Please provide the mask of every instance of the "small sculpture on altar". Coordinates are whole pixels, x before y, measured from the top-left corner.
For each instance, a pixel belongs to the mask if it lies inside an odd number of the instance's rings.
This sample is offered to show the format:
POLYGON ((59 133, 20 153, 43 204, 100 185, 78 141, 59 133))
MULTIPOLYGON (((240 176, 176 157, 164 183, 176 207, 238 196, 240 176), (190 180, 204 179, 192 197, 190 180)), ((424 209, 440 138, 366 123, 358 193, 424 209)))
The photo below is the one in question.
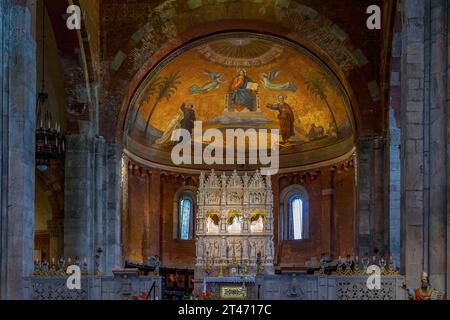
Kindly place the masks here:
MULTIPOLYGON (((210 262, 210 255, 209 251, 206 252, 205 267, 205 272, 207 275, 211 275, 210 274, 212 270, 212 266, 210 262)), ((209 245, 211 245, 210 243, 209 245)))
POLYGON ((65 260, 61 255, 58 261, 58 268, 59 270, 63 270, 64 272, 66 265, 65 260))
POLYGON ((288 288, 287 292, 287 296, 294 298, 305 295, 304 294, 302 290, 300 289, 298 292, 297 287, 298 285, 296 275, 294 272, 291 276, 291 279, 288 288))
POLYGON ((88 273, 88 269, 87 258, 84 258, 82 265, 81 272, 82 270, 82 274, 87 275, 88 273))
POLYGON ((238 260, 242 260, 242 241, 237 241, 236 251, 236 255, 238 260))
POLYGON ((96 251, 94 266, 94 269, 95 275, 102 275, 103 273, 101 271, 100 266, 100 262, 101 256, 103 252, 103 249, 100 247, 98 247, 96 251))
POLYGON ((160 263, 159 257, 160 256, 157 255, 149 257, 148 262, 149 266, 154 268, 154 273, 157 275, 159 275, 160 263))
POLYGON ((443 300, 445 293, 437 290, 431 286, 427 272, 422 272, 421 279, 421 287, 413 289, 412 288, 408 288, 405 282, 402 287, 407 292, 409 300, 443 300))
POLYGON ((251 242, 250 243, 250 257, 251 259, 255 259, 257 254, 256 255, 257 249, 257 243, 253 241, 251 242))
POLYGON ((233 240, 231 244, 232 246, 232 259, 231 263, 233 264, 237 264, 236 251, 236 240, 233 240))
POLYGON ((227 255, 227 242, 225 237, 222 237, 221 244, 221 258, 226 259, 227 255))
POLYGON ((257 270, 257 274, 264 274, 265 269, 263 263, 262 259, 262 255, 261 252, 259 252, 257 253, 256 262, 257 270))
POLYGON ((47 260, 45 259, 44 259, 41 266, 42 271, 47 272, 49 271, 49 264, 47 260))
POLYGON ((246 277, 248 273, 248 268, 247 263, 245 260, 242 266, 241 273, 242 276, 244 276, 244 279, 246 277))
POLYGON ((220 258, 220 247, 218 242, 216 240, 214 243, 214 249, 213 258, 220 258))
POLYGON ((203 243, 198 241, 197 244, 197 258, 201 260, 202 258, 203 260, 203 243))

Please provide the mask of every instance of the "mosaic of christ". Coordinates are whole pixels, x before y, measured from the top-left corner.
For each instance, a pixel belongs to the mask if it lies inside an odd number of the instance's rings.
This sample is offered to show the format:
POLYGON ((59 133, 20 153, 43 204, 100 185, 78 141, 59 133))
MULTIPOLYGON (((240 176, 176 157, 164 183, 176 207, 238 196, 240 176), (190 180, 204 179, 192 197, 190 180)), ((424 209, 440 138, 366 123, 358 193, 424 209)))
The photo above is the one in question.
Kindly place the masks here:
POLYGON ((331 71, 317 58, 305 49, 293 44, 266 36, 249 34, 226 34, 204 39, 181 49, 164 60, 149 74, 135 97, 131 110, 128 116, 126 128, 129 135, 155 148, 169 148, 171 144, 171 135, 174 129, 181 128, 192 131, 194 126, 194 121, 203 121, 203 130, 211 128, 254 128, 279 129, 279 140, 284 152, 330 145, 351 135, 354 130, 350 102, 340 83, 331 71))

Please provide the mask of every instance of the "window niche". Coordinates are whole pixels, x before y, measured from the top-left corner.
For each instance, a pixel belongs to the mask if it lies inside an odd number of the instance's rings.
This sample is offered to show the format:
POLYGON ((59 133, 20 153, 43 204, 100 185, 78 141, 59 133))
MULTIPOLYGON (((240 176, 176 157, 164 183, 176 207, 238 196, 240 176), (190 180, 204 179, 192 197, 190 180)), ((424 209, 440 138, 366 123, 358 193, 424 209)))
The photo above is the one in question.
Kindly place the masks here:
POLYGON ((309 238, 309 198, 306 189, 300 185, 291 185, 283 190, 280 196, 280 209, 279 222, 280 240, 299 241, 304 240, 309 238))
POLYGON ((173 238, 179 240, 185 241, 194 239, 194 212, 196 204, 195 200, 196 198, 195 188, 190 186, 186 186, 179 189, 176 193, 174 197, 173 206, 173 238))

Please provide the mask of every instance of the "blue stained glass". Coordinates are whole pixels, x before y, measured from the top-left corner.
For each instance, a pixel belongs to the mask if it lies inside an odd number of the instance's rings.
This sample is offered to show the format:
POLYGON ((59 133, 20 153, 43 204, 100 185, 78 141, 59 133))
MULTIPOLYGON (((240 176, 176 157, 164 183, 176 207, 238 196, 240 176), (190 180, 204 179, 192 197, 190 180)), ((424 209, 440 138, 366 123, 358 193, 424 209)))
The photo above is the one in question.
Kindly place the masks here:
POLYGON ((293 225, 293 234, 294 240, 298 240, 303 239, 303 201, 299 198, 293 198, 291 204, 292 215, 293 225))
POLYGON ((192 209, 192 201, 186 198, 181 200, 180 205, 180 239, 183 240, 189 240, 190 222, 190 217, 192 209))

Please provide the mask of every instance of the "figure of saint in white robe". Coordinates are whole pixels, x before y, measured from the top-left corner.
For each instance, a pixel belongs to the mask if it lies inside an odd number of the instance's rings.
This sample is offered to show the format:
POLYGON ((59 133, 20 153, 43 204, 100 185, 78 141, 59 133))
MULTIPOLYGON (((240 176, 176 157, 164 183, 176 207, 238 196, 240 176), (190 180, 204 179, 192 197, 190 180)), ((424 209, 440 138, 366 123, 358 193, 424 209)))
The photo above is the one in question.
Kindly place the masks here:
POLYGON ((168 126, 161 137, 155 141, 157 145, 161 145, 166 143, 171 142, 172 135, 175 130, 180 128, 181 126, 181 121, 182 121, 184 117, 184 113, 180 110, 181 111, 178 111, 176 115, 169 124, 168 126))

